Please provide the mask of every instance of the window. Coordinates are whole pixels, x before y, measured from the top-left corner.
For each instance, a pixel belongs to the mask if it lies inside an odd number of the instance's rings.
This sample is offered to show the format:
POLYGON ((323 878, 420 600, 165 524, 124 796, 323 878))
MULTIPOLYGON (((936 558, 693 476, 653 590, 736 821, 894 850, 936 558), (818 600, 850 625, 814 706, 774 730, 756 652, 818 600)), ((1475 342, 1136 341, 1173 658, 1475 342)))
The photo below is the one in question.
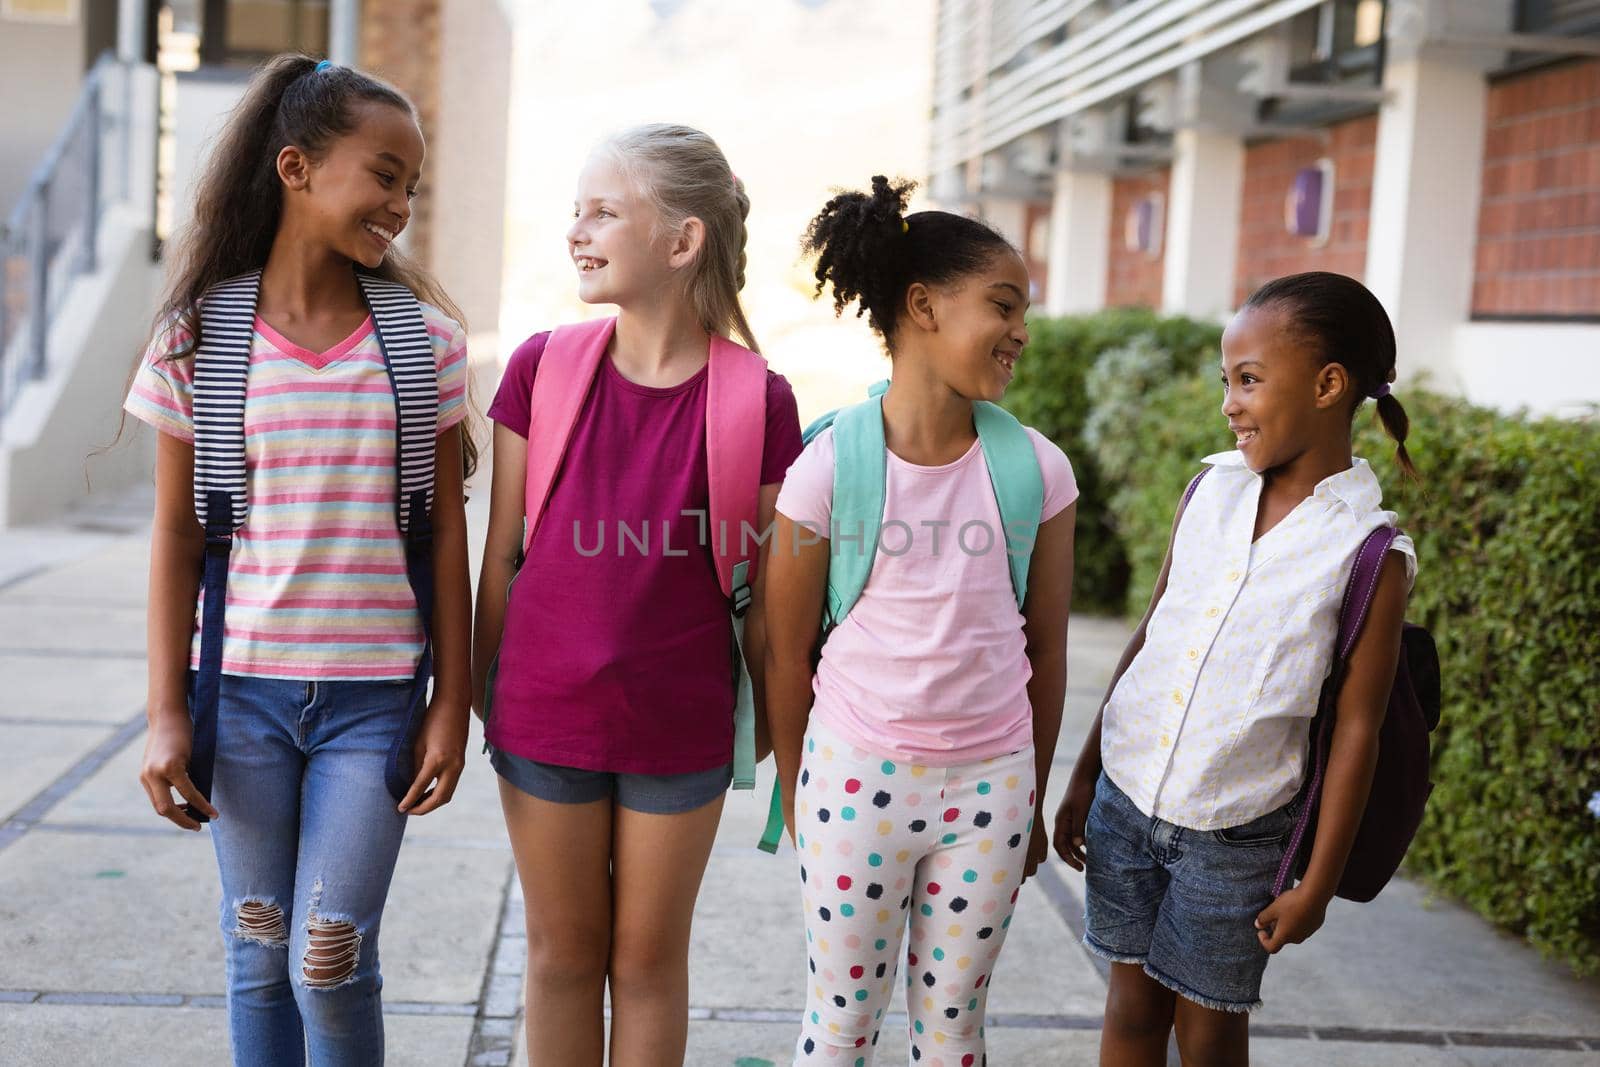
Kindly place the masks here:
POLYGON ((201 0, 201 60, 208 64, 252 65, 287 50, 325 56, 328 42, 328 0, 201 0))
POLYGON ((1519 0, 1516 13, 1516 31, 1536 34, 1565 33, 1600 30, 1600 0, 1519 0))
POLYGON ((1303 82, 1353 84, 1378 84, 1381 79, 1380 56, 1386 0, 1329 0, 1319 6, 1294 17, 1290 24, 1291 50, 1290 56, 1291 80, 1303 82))

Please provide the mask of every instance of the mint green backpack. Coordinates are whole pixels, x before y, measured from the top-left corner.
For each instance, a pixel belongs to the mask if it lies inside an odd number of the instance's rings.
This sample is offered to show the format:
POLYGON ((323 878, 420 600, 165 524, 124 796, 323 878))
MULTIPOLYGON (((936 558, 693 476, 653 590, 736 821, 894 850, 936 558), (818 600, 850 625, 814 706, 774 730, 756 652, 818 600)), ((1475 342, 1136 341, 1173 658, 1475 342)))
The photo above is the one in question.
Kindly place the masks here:
MULTIPOLYGON (((890 385, 885 380, 870 387, 868 400, 824 414, 805 429, 802 440, 808 444, 829 426, 833 428, 835 455, 832 513, 833 529, 864 532, 860 549, 852 552, 831 552, 822 624, 822 641, 847 616, 867 585, 877 550, 885 503, 887 455, 882 416, 882 397, 890 385)), ((1043 479, 1031 438, 1019 420, 996 404, 981 401, 974 404, 974 422, 992 484, 1005 536, 1012 584, 1019 611, 1025 600, 1028 569, 1043 507, 1043 479)), ((784 829, 780 786, 774 784, 766 827, 758 848, 774 854, 784 829)))

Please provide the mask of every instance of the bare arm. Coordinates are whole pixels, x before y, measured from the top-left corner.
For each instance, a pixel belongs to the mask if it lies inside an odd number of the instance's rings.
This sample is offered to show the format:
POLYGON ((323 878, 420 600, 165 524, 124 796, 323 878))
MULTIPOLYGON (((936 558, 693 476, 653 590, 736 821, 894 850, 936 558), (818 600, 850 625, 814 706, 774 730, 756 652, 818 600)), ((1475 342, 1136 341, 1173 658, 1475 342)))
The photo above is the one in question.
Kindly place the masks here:
POLYGON ((417 772, 399 810, 422 816, 450 801, 464 768, 470 698, 470 648, 471 602, 463 480, 463 428, 459 425, 439 435, 436 442, 436 477, 432 517, 435 600, 432 623, 434 681, 430 704, 416 742, 415 761, 417 772))
POLYGON ((793 838, 795 789, 799 773, 804 736, 812 704, 812 653, 820 632, 830 553, 829 540, 819 538, 780 513, 769 549, 766 589, 764 677, 767 715, 786 824, 793 838))
POLYGON ((488 530, 480 573, 472 647, 472 704, 481 718, 488 714, 487 683, 490 666, 498 653, 502 639, 508 593, 522 548, 527 451, 527 439, 497 423, 494 429, 493 475, 488 530))
POLYGON ((1312 853, 1304 879, 1263 910, 1257 921, 1258 935, 1269 952, 1275 953, 1287 943, 1301 943, 1319 928, 1343 872, 1368 799, 1378 753, 1378 741, 1398 663, 1403 618, 1408 596, 1404 561, 1399 553, 1389 552, 1380 572, 1378 587, 1339 688, 1333 732, 1312 853))
MULTIPOLYGON (((764 618, 765 602, 765 575, 771 553, 771 539, 760 546, 760 558, 751 592, 752 600, 746 618, 744 637, 744 655, 751 679, 755 706, 755 737, 757 762, 763 761, 772 750, 771 734, 766 712, 765 673, 766 623, 764 618)), ((758 506, 757 529, 762 532, 774 528, 776 503, 782 482, 761 486, 758 506)))
POLYGON ((192 727, 187 700, 190 657, 205 540, 203 530, 196 519, 193 500, 193 444, 165 433, 158 435, 156 475, 156 505, 152 529, 147 628, 148 687, 147 708, 148 731, 140 779, 156 813, 185 829, 198 831, 199 827, 172 798, 173 788, 211 819, 219 815, 191 783, 187 769, 192 750, 192 727))
POLYGON ((1023 607, 1026 652, 1032 672, 1027 689, 1032 712, 1036 766, 1035 813, 1023 880, 1032 875, 1048 855, 1048 836, 1043 815, 1044 800, 1062 718, 1067 672, 1066 649, 1073 574, 1073 556, 1076 506, 1075 502, 1040 526, 1031 556, 1026 600, 1023 607))

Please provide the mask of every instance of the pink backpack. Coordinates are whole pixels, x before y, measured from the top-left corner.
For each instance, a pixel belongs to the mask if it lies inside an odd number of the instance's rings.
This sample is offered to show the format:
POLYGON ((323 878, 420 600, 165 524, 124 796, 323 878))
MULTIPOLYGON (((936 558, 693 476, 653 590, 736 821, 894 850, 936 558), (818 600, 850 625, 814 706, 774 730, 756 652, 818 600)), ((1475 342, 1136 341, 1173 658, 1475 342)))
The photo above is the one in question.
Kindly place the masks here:
MULTIPOLYGON (((736 696, 733 789, 753 789, 755 761, 753 694, 743 655, 744 617, 750 604, 759 551, 758 506, 766 417, 767 363, 763 357, 721 336, 711 335, 706 409, 710 523, 707 529, 720 586, 728 600, 735 641, 732 653, 736 696)), ((615 329, 615 317, 559 327, 548 337, 532 387, 526 475, 524 555, 531 544, 576 424, 615 329)))

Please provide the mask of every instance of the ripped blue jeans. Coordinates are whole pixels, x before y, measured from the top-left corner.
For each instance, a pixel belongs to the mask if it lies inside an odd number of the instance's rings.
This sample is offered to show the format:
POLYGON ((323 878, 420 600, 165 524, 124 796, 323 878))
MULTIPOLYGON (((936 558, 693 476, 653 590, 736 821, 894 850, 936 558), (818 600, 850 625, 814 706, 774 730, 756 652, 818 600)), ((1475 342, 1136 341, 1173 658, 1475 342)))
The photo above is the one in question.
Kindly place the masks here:
POLYGON ((382 1064, 384 1055, 378 947, 380 921, 406 823, 384 783, 385 758, 407 711, 412 681, 292 681, 223 675, 212 800, 220 817, 209 825, 221 876, 220 918, 227 966, 227 1001, 234 1065, 296 1067, 308 1061, 316 1067, 382 1064))

